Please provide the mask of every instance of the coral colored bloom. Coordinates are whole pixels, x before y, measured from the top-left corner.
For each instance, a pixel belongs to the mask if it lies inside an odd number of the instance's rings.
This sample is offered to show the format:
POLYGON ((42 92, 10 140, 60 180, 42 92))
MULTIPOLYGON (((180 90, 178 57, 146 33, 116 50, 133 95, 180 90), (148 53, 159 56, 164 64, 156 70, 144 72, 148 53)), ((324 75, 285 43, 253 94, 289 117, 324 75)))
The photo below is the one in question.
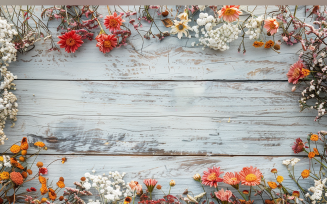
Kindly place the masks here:
POLYGON ((216 192, 215 193, 216 196, 219 200, 224 201, 229 201, 230 197, 231 199, 232 194, 233 193, 229 190, 224 191, 223 187, 220 191, 216 192))
POLYGON ((262 174, 260 170, 255 167, 249 166, 251 167, 245 167, 239 172, 240 178, 240 179, 243 185, 252 186, 259 185, 261 180, 262 174))
POLYGON ((140 194, 142 190, 142 186, 143 185, 137 184, 135 189, 137 194, 140 194))
POLYGON ((23 181, 23 176, 18 172, 11 172, 10 174, 10 178, 16 185, 20 185, 23 184, 24 180, 23 181))
POLYGON ((77 34, 76 34, 74 30, 71 31, 66 33, 61 36, 59 36, 57 37, 61 40, 56 44, 60 45, 60 48, 65 48, 65 51, 68 53, 75 53, 76 50, 84 43, 81 39, 81 36, 77 34))
POLYGON ((310 175, 310 170, 309 170, 306 169, 302 171, 301 175, 303 179, 306 178, 308 178, 310 175))
POLYGON ((303 64, 301 60, 300 60, 298 61, 292 65, 291 66, 287 74, 289 84, 290 83, 297 84, 299 79, 303 79, 307 73, 302 72, 307 70, 303 68, 306 66, 303 64))
POLYGON ((297 138, 296 141, 292 147, 292 149, 294 152, 295 153, 299 153, 303 151, 305 147, 305 143, 303 143, 303 141, 299 138, 297 138))
POLYGON ((219 18, 223 18, 223 20, 229 23, 237 20, 238 19, 240 14, 242 14, 242 13, 239 9, 240 5, 224 5, 218 12, 219 18))
POLYGON ((319 137, 318 135, 314 134, 313 133, 310 137, 310 140, 313 141, 318 141, 319 137))
POLYGON ((272 35, 278 32, 278 29, 279 25, 276 19, 272 18, 269 18, 265 20, 264 28, 272 35))
POLYGON ((143 181, 147 188, 149 192, 152 192, 158 181, 154 179, 147 179, 143 180, 143 181))
POLYGON ((232 172, 228 172, 224 175, 223 180, 223 182, 230 185, 234 186, 239 184, 240 182, 240 178, 238 173, 237 172, 233 173, 232 172))
POLYGON ((117 43, 117 39, 115 35, 114 35, 101 34, 96 37, 97 42, 96 47, 99 47, 99 50, 104 53, 110 52, 112 49, 116 47, 117 43))
POLYGON ((129 184, 130 187, 132 191, 134 191, 136 187, 137 184, 132 180, 129 184))
POLYGON ((122 19, 122 15, 118 15, 115 11, 114 14, 109 16, 107 15, 105 19, 104 20, 104 24, 108 30, 109 29, 111 33, 115 32, 117 30, 121 30, 120 26, 121 26, 123 22, 124 22, 126 21, 122 19))
POLYGON ((219 177, 220 175, 221 174, 225 172, 220 171, 220 167, 213 167, 212 169, 208 168, 208 172, 204 171, 203 173, 205 174, 202 176, 202 184, 207 185, 211 187, 214 186, 216 188, 218 184, 216 183, 224 181, 223 180, 223 179, 219 177))
POLYGON ((46 175, 48 173, 48 169, 44 167, 40 168, 39 169, 39 174, 46 175))

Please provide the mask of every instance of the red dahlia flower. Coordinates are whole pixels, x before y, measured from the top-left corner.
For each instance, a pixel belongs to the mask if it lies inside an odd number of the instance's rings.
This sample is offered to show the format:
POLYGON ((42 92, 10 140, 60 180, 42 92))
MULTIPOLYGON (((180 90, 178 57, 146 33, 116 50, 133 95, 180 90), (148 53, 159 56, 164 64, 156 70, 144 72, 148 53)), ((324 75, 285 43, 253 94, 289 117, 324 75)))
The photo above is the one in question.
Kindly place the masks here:
POLYGON ((117 15, 117 14, 115 11, 114 14, 109 16, 107 15, 105 19, 104 20, 104 26, 105 24, 106 28, 110 30, 110 32, 115 32, 117 30, 121 30, 120 26, 121 26, 123 22, 124 22, 126 21, 122 19, 122 15, 117 15))
POLYGON ((83 42, 80 35, 76 34, 74 30, 71 31, 66 33, 61 36, 59 36, 57 37, 61 40, 56 44, 60 45, 60 48, 65 48, 65 51, 68 53, 74 53, 83 43, 83 42))
POLYGON ((97 42, 96 47, 99 47, 99 50, 104 53, 110 52, 115 46, 116 48, 117 43, 117 39, 115 35, 114 35, 101 34, 96 37, 97 42))
POLYGON ((216 188, 218 184, 216 183, 224 181, 223 180, 223 178, 220 178, 219 175, 225 172, 220 171, 220 167, 213 167, 212 169, 208 168, 208 172, 204 171, 204 175, 202 177, 202 184, 207 185, 211 187, 214 186, 216 188))

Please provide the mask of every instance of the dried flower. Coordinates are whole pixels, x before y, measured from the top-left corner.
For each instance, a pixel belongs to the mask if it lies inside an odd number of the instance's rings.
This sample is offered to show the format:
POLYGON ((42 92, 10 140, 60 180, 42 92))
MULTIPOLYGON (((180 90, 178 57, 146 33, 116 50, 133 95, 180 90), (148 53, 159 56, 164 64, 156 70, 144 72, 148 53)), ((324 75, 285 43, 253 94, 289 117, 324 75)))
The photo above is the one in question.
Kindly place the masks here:
POLYGON ((21 176, 22 174, 23 178, 27 178, 28 174, 27 176, 27 172, 23 171, 22 173, 21 171, 21 176))
POLYGON ((38 178, 40 183, 42 184, 46 184, 47 180, 45 177, 39 176, 38 178))
POLYGON ((128 196, 124 199, 124 204, 129 203, 131 203, 132 199, 132 197, 128 196))
POLYGON ((61 196, 59 197, 59 201, 61 201, 65 199, 63 198, 65 197, 61 196))
POLYGON ((308 157, 311 159, 315 157, 316 156, 315 152, 309 152, 308 157))
POLYGON ((169 183, 169 184, 171 187, 175 186, 176 182, 173 180, 172 179, 169 183))
POLYGON ((265 21, 264 27, 267 31, 269 33, 272 35, 278 32, 278 29, 279 25, 276 19, 274 18, 270 18, 268 17, 265 21))
POLYGON ((302 79, 306 77, 311 72, 307 72, 310 71, 306 69, 305 70, 304 65, 301 60, 299 60, 291 66, 287 74, 289 84, 290 83, 297 84, 299 79, 302 79))
POLYGON ((218 12, 219 18, 223 18, 223 20, 229 23, 236 21, 239 17, 240 13, 241 15, 242 13, 239 9, 240 5, 224 5, 218 12))
POLYGON ((55 192, 52 188, 49 188, 49 194, 48 192, 49 198, 50 199, 53 201, 55 200, 57 196, 55 192))
POLYGON ((26 136, 25 138, 24 136, 21 142, 21 147, 20 145, 21 150, 27 150, 29 146, 27 140, 26 136))
POLYGON ((9 172, 4 171, 0 173, 0 176, 1 180, 5 180, 9 179, 10 175, 9 172))
POLYGON ((249 166, 251 167, 245 167, 239 172, 240 178, 240 179, 243 185, 252 186, 259 185, 261 180, 262 174, 260 170, 255 167, 249 166))
POLYGON ((46 198, 42 198, 41 201, 41 203, 43 203, 47 202, 47 199, 46 198))
POLYGON ((143 182, 146 186, 149 192, 151 193, 156 185, 158 181, 154 179, 146 179, 144 180, 143 181, 143 182))
POLYGON ((275 43, 271 40, 270 40, 266 42, 264 48, 267 48, 265 49, 271 48, 274 44, 275 43))
POLYGON ((25 156, 27 153, 27 151, 26 150, 22 150, 21 153, 21 154, 25 156))
POLYGON ((118 30, 121 30, 120 26, 121 26, 123 22, 124 22, 126 21, 122 19, 122 15, 117 15, 117 14, 115 11, 114 14, 109 16, 107 15, 105 19, 104 20, 104 24, 106 28, 110 30, 110 32, 114 32, 118 30))
POLYGON ((295 153, 299 153, 303 151, 304 151, 305 145, 301 139, 299 138, 297 138, 296 141, 292 147, 292 149, 294 152, 295 153))
POLYGON ((43 162, 39 162, 41 161, 37 162, 36 166, 40 168, 43 167, 43 162))
POLYGON ((313 148, 313 152, 316 153, 314 154, 318 156, 319 154, 319 152, 317 148, 313 148))
POLYGON ((34 143, 34 145, 41 148, 45 146, 45 144, 43 142, 39 141, 38 141, 34 143))
POLYGON ((272 47, 276 50, 280 50, 280 45, 278 44, 276 44, 272 47))
POLYGON ((201 175, 197 173, 197 174, 194 175, 193 178, 195 181, 200 181, 201 179, 201 175))
POLYGON ((224 180, 218 176, 225 172, 220 171, 220 167, 218 167, 218 168, 214 166, 212 169, 208 168, 208 172, 206 171, 203 172, 204 175, 202 177, 202 184, 207 185, 211 187, 214 186, 216 188, 218 184, 218 182, 222 182, 224 180))
POLYGON ((265 43, 261 41, 256 41, 253 43, 253 47, 257 48, 262 47, 265 43))
POLYGON ((96 37, 97 42, 96 47, 99 47, 99 50, 104 53, 108 53, 109 52, 114 48, 117 46, 117 39, 115 35, 114 35, 101 34, 96 37))
POLYGON ((232 172, 228 172, 224 175, 223 180, 223 182, 232 186, 237 189, 238 189, 238 186, 240 182, 240 177, 238 173, 237 172, 233 173, 232 172))
POLYGON ((159 191, 162 187, 162 186, 158 184, 157 186, 156 184, 156 187, 159 191))
POLYGON ((267 182, 267 184, 268 184, 270 188, 274 189, 277 188, 277 184, 276 183, 271 181, 272 182, 267 182))
POLYGON ((310 136, 310 140, 313 141, 318 141, 319 137, 317 134, 313 134, 310 136))
POLYGON ((271 173, 277 173, 277 169, 275 168, 274 167, 271 171, 271 173))
POLYGON ((14 145, 11 146, 10 151, 15 154, 18 154, 16 153, 20 152, 21 149, 19 145, 14 144, 14 145))
MULTIPOLYGON (((59 46, 60 44, 60 48, 65 48, 65 51, 68 53, 75 53, 76 50, 84 43, 82 40, 80 35, 76 34, 75 30, 73 30, 57 37, 60 39, 57 43, 59 46)), ((38 146, 41 147, 43 146, 38 146)))
POLYGON ((303 179, 306 178, 308 178, 310 175, 310 170, 309 170, 306 169, 302 171, 301 175, 303 179))
POLYGON ((278 183, 282 183, 284 180, 283 176, 279 176, 281 175, 277 176, 276 180, 278 183))
POLYGON ((28 169, 27 172, 30 176, 33 172, 31 169, 28 169))
POLYGON ((48 169, 44 167, 40 168, 39 169, 39 174, 46 175, 48 173, 48 169))
POLYGON ((62 159, 62 164, 64 164, 67 160, 66 156, 65 158, 64 156, 62 159))
POLYGON ((217 192, 215 192, 215 194, 218 199, 222 201, 230 201, 231 195, 232 197, 232 192, 229 190, 224 191, 223 187, 222 189, 217 192))
POLYGON ((47 185, 46 184, 42 184, 41 188, 40 189, 41 194, 43 195, 47 193, 48 191, 47 185))
POLYGON ((10 178, 16 185, 20 185, 23 184, 24 180, 23 181, 23 176, 18 172, 11 172, 10 174, 10 178))
POLYGON ((64 188, 65 186, 64 182, 63 181, 59 181, 56 183, 59 188, 64 188))
POLYGON ((171 29, 170 33, 173 34, 177 34, 177 36, 180 40, 183 35, 188 36, 188 30, 192 29, 188 26, 188 24, 189 20, 182 20, 180 21, 174 20, 174 24, 171 28, 171 29))
POLYGON ((25 161, 25 157, 21 156, 20 155, 19 159, 22 163, 23 162, 25 161))
POLYGON ((85 181, 87 179, 85 177, 81 177, 81 181, 85 181))

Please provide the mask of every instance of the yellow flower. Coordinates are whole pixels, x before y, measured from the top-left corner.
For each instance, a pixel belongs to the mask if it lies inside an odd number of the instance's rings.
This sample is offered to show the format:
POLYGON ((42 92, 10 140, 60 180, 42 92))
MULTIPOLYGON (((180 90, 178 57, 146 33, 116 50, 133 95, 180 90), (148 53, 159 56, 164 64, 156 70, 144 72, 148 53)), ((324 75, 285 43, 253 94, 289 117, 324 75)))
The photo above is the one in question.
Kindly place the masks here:
POLYGON ((267 182, 270 188, 274 189, 277 188, 277 184, 274 182, 267 182))
POLYGON ((4 161, 4 160, 3 156, 0 156, 0 162, 4 161))
POLYGON ((19 145, 14 144, 14 145, 11 146, 10 151, 15 154, 19 152, 20 152, 21 149, 19 145))
POLYGON ((38 147, 44 147, 45 145, 43 142, 39 141, 37 142, 35 142, 34 145, 38 147))
POLYGON ((278 183, 282 183, 284 179, 283 176, 277 176, 276 180, 277 180, 278 183))
MULTIPOLYGON (((312 134, 310 138, 311 141, 318 141, 319 137, 318 135, 314 134, 312 134)), ((303 69, 302 70, 303 72, 303 69)))
POLYGON ((9 179, 10 175, 9 172, 7 172, 3 171, 0 175, 1 179, 4 180, 5 180, 9 179))

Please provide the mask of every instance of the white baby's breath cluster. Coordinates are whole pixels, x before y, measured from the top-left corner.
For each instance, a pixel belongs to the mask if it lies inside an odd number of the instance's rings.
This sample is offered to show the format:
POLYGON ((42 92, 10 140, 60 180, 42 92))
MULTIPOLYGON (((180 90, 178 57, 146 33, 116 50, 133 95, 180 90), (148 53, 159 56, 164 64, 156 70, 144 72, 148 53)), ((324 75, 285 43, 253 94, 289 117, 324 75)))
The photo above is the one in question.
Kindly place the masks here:
MULTIPOLYGON (((109 172, 108 176, 104 174, 102 175, 94 175, 89 173, 85 173, 85 176, 86 180, 82 185, 87 191, 91 188, 95 188, 98 192, 100 196, 100 200, 94 200, 96 201, 91 200, 87 203, 90 204, 96 204, 105 203, 103 204, 109 203, 116 202, 128 196, 132 196, 132 191, 129 185, 124 182, 123 178, 126 173, 121 174, 117 171, 113 172, 109 172)), ((95 172, 93 169, 93 173, 95 172)))
POLYGON ((0 144, 4 144, 4 142, 7 138, 3 131, 7 119, 12 119, 10 120, 16 121, 17 120, 16 116, 18 111, 17 97, 13 93, 9 91, 11 89, 16 90, 15 85, 13 81, 18 78, 12 74, 7 68, 12 61, 16 61, 16 55, 17 51, 13 42, 13 37, 18 34, 16 30, 12 29, 12 25, 8 24, 8 22, 4 19, 0 18, 0 66, 1 78, 0 91, 1 95, 0 100, 0 144))
POLYGON ((203 48, 208 47, 212 49, 217 50, 224 51, 229 49, 229 43, 233 41, 238 38, 238 34, 242 31, 240 31, 237 24, 225 23, 223 25, 213 30, 208 31, 204 36, 199 39, 201 45, 203 45, 203 48))
POLYGON ((3 161, 0 161, 0 168, 4 168, 2 167, 7 168, 5 167, 10 168, 12 166, 10 160, 10 156, 6 155, 2 155, 3 161))
POLYGON ((300 159, 296 158, 291 158, 293 159, 285 160, 281 163, 287 166, 291 165, 292 166, 296 166, 294 165, 300 161, 300 159))
POLYGON ((253 16, 246 22, 245 26, 247 29, 248 30, 244 33, 247 35, 249 35, 249 39, 253 39, 255 40, 259 39, 261 31, 262 25, 262 21, 263 23, 264 17, 262 16, 258 16, 260 17, 254 18, 253 16))
MULTIPOLYGON (((313 194, 307 193, 305 196, 309 198, 310 198, 312 204, 314 204, 322 199, 322 194, 324 190, 327 186, 325 184, 327 180, 327 178, 326 178, 322 180, 317 180, 313 181, 315 182, 314 186, 311 187, 307 190, 313 194)), ((326 191, 324 196, 327 196, 327 195, 326 191)))

